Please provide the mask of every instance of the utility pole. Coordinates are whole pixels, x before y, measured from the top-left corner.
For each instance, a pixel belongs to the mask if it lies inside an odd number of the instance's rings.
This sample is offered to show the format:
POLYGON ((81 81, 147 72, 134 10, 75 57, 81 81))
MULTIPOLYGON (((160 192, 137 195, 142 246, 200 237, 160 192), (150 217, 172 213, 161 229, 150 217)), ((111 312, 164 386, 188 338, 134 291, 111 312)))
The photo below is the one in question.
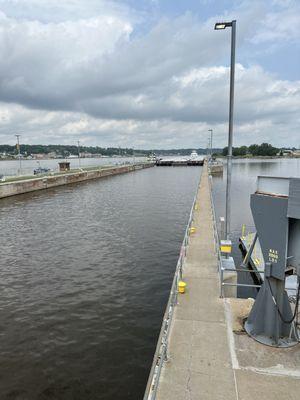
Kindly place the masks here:
POLYGON ((80 153, 80 142, 78 139, 77 143, 78 151, 78 156, 79 170, 81 168, 81 164, 80 153))
POLYGON ((19 175, 21 175, 22 168, 21 165, 21 158, 20 147, 20 143, 19 139, 21 135, 19 134, 14 135, 16 136, 17 140, 17 148, 18 152, 19 166, 19 175))
POLYGON ((225 236, 227 241, 229 239, 230 227, 231 201, 231 186, 232 164, 232 153, 233 131, 233 122, 234 100, 234 91, 235 69, 235 59, 236 37, 236 20, 229 22, 221 22, 215 24, 215 30, 226 29, 227 27, 231 27, 231 54, 230 77, 230 91, 229 114, 229 121, 228 144, 227 167, 227 174, 226 197, 226 212, 225 231, 225 236))
POLYGON ((212 160, 212 146, 213 134, 213 130, 211 129, 207 130, 210 132, 210 157, 212 160))

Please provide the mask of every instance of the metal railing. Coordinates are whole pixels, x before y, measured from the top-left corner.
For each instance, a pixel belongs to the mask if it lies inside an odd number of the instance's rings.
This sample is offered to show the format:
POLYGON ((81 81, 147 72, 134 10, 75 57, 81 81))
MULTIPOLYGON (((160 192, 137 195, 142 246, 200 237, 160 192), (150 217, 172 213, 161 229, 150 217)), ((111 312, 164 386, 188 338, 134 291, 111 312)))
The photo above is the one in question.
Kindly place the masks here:
MULTIPOLYGON (((234 282, 224 282, 224 273, 228 272, 232 272, 236 273, 240 272, 245 273, 259 273, 264 274, 265 272, 264 270, 254 269, 256 270, 236 268, 231 268, 225 267, 223 262, 224 258, 222 256, 220 249, 220 242, 219 235, 217 227, 216 217, 214 203, 212 192, 212 177, 210 174, 209 179, 210 195, 212 211, 213 219, 213 223, 215 243, 215 247, 217 255, 218 261, 218 269, 220 280, 220 298, 224 297, 224 286, 239 287, 260 288, 261 286, 260 284, 256 285, 257 284, 250 284, 234 282)), ((296 291, 298 288, 293 287, 291 288, 286 288, 286 290, 296 291)))
POLYGON ((209 187, 211 204, 213 221, 214 238, 215 244, 215 249, 217 257, 218 263, 218 270, 220 278, 220 297, 223 297, 223 276, 222 257, 220 250, 220 242, 219 235, 217 227, 216 216, 213 197, 212 190, 212 177, 213 176, 209 175, 209 187))
POLYGON ((221 258, 221 254, 219 248, 219 236, 217 227, 215 210, 213 198, 212 189, 212 177, 213 176, 209 175, 209 188, 211 203, 212 212, 213 220, 214 236, 216 240, 215 241, 215 245, 217 253, 219 253, 219 254, 221 258))
POLYGON ((187 253, 187 247, 189 243, 190 235, 190 229, 192 225, 198 190, 200 182, 197 187, 197 192, 194 198, 183 240, 180 251, 171 288, 170 294, 163 320, 163 322, 158 340, 156 349, 144 396, 143 400, 154 400, 156 397, 159 379, 164 361, 168 361, 168 342, 170 329, 175 307, 177 303, 178 291, 178 283, 182 278, 183 270, 183 266, 187 253))
MULTIPOLYGON (((220 240, 218 230, 214 203, 212 191, 212 177, 213 176, 209 175, 209 181, 210 195, 212 211, 213 221, 214 234, 215 242, 215 248, 217 256, 218 262, 218 269, 220 280, 220 298, 224 297, 224 286, 243 287, 261 288, 261 285, 250 284, 234 283, 224 282, 224 272, 237 272, 240 270, 233 268, 224 267, 223 262, 224 258, 222 256, 220 249, 220 240)), ((250 273, 254 271, 244 269, 243 272, 250 273)), ((265 271, 260 271, 263 272, 265 271)))
MULTIPOLYGON (((261 287, 261 285, 235 283, 224 282, 224 272, 238 272, 238 269, 232 268, 224 267, 223 262, 223 258, 221 254, 220 247, 220 240, 217 225, 216 216, 213 197, 212 190, 212 177, 213 176, 209 175, 209 181, 210 195, 212 211, 213 221, 214 234, 215 242, 215 248, 217 256, 218 262, 218 269, 220 280, 220 298, 224 297, 224 286, 246 287, 250 287, 255 288, 261 287)), ((250 273, 254 271, 249 270, 243 270, 243 272, 247 272, 250 273)))

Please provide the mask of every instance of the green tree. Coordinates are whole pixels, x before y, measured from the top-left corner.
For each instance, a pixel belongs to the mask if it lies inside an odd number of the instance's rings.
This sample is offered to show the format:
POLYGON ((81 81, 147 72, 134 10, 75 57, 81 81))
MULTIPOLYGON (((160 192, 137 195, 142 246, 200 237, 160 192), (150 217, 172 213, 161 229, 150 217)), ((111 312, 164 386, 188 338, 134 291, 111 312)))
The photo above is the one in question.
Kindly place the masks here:
POLYGON ((259 147, 259 155, 264 156, 274 156, 278 153, 278 149, 274 147, 270 144, 266 143, 262 143, 259 147))
POLYGON ((240 156, 246 156, 248 152, 248 147, 246 146, 242 146, 239 148, 240 156))
POLYGON ((257 144, 254 144, 250 145, 248 149, 250 154, 254 156, 257 156, 258 154, 258 150, 259 146, 257 144))

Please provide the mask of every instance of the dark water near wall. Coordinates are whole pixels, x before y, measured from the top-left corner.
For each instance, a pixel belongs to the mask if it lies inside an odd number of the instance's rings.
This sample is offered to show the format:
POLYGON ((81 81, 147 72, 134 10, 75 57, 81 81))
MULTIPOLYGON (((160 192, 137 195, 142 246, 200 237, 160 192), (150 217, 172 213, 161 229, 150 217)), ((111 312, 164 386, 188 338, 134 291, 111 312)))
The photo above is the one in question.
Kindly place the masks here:
POLYGON ((65 399, 95 400, 142 399, 149 371, 185 228, 200 174, 200 168, 194 167, 177 168, 154 168, 109 178, 1 200, 0 207, 1 248, 0 277, 0 399, 34 400, 39 399, 65 399))
MULTIPOLYGON (((269 176, 300 177, 300 159, 274 159, 264 160, 260 159, 246 160, 233 160, 232 180, 231 209, 231 237, 233 244, 233 255, 236 265, 239 265, 242 260, 241 253, 238 247, 238 240, 241 235, 242 224, 246 224, 246 233, 255 231, 254 225, 250 208, 250 194, 254 193, 256 189, 256 184, 257 176, 262 175, 269 176)), ((225 216, 225 199, 226 177, 226 169, 225 167, 223 176, 213 178, 213 187, 214 199, 217 217, 225 216)), ((253 289, 244 289, 239 291, 239 295, 243 297, 254 296, 253 289)), ((243 273, 239 277, 240 283, 251 282, 246 279, 249 275, 243 273)))

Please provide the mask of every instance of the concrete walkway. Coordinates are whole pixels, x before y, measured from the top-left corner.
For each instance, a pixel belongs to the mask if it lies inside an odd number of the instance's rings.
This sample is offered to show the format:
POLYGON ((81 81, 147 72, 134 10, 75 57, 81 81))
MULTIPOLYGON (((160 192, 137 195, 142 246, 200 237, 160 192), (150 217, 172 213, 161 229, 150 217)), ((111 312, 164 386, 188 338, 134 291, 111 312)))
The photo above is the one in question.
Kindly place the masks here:
MULTIPOLYGON (((233 325, 239 313, 233 310, 229 300, 219 299, 219 278, 217 270, 217 259, 213 231, 213 221, 207 168, 204 166, 197 198, 198 209, 194 214, 194 224, 196 231, 191 238, 184 267, 184 279, 187 284, 187 290, 185 294, 179 296, 172 323, 168 348, 169 360, 163 364, 162 373, 159 380, 157 396, 157 400, 243 400, 293 400, 300 399, 300 372, 295 364, 300 364, 300 351, 299 346, 288 351, 271 348, 259 344, 245 334, 235 335, 233 331, 233 325), (289 356, 291 360, 275 369, 271 366, 289 356)), ((244 300, 235 300, 237 303, 244 300)))
POLYGON ((159 384, 157 399, 162 400, 193 399, 224 399, 228 400, 236 399, 235 382, 228 345, 223 301, 219 297, 219 279, 217 269, 217 258, 215 252, 213 230, 213 222, 207 168, 204 166, 197 198, 198 209, 194 214, 194 224, 196 231, 191 238, 184 269, 184 279, 187 284, 187 290, 185 294, 179 296, 179 303, 176 308, 170 335, 169 354, 171 359, 164 364, 159 384))

